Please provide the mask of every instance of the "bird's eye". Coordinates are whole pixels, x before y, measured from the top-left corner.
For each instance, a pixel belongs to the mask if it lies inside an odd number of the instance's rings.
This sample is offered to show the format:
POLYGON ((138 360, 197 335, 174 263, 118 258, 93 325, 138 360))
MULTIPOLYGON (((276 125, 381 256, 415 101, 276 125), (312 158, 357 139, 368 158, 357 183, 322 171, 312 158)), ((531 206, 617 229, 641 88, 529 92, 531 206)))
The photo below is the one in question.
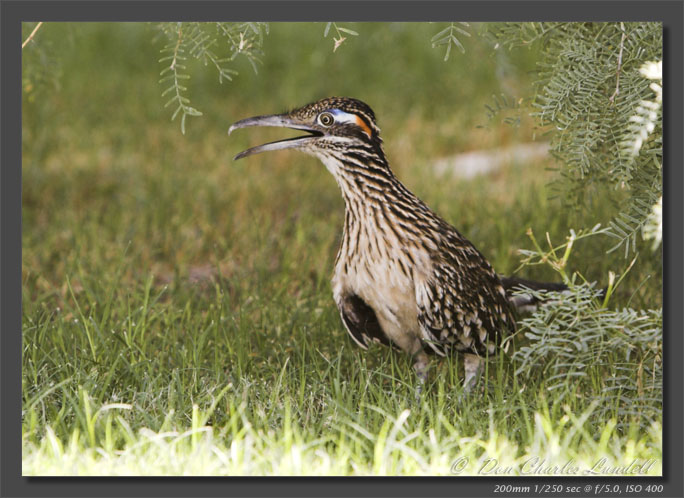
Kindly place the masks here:
POLYGON ((320 114, 318 119, 319 119, 320 124, 327 127, 332 125, 334 122, 334 118, 332 114, 328 112, 325 112, 320 114))

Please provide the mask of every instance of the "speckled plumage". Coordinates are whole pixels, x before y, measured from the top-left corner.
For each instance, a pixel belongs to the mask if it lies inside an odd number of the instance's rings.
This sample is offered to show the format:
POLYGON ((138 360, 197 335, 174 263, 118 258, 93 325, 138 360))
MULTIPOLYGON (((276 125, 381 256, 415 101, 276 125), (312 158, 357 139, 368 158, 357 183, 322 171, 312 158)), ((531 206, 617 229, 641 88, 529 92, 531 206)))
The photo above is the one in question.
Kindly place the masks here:
POLYGON ((336 260, 332 280, 333 294, 344 324, 354 341, 364 349, 373 341, 396 347, 414 356, 416 369, 422 381, 426 378, 427 351, 443 355, 456 352, 471 355, 466 364, 466 383, 468 388, 479 367, 477 359, 495 354, 503 339, 516 325, 503 283, 486 259, 469 241, 406 188, 395 176, 386 159, 374 113, 367 104, 355 99, 333 97, 316 102, 284 114, 251 118, 236 123, 231 129, 249 126, 285 126, 306 130, 310 136, 259 146, 241 153, 239 157, 266 150, 296 148, 319 158, 337 181, 345 202, 345 218, 342 242, 336 260))

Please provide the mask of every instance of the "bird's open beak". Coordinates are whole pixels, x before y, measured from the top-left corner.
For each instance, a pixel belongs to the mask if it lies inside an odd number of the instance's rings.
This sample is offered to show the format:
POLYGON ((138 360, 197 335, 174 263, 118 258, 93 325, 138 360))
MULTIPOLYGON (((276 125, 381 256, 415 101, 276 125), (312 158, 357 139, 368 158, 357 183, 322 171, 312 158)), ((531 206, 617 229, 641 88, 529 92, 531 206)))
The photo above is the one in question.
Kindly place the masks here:
POLYGON ((268 143, 250 148, 237 154, 233 160, 237 160, 247 156, 267 151, 280 150, 284 149, 301 147, 307 143, 322 135, 322 133, 314 128, 296 121, 286 114, 274 115, 259 116, 243 119, 233 124, 228 131, 230 135, 235 129, 242 128, 259 126, 282 127, 307 131, 310 135, 301 136, 268 143))

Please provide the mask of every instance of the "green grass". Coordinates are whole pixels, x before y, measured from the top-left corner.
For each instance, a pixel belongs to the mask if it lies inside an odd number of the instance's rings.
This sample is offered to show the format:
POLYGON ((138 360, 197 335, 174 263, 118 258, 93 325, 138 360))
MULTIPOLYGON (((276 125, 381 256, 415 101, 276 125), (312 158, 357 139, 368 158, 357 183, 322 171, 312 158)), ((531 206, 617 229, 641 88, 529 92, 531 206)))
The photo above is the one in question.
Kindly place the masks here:
MULTIPOLYGON (((40 34, 50 41, 63 70, 58 91, 46 87, 25 93, 23 124, 23 355, 23 471, 25 475, 238 474, 386 475, 447 474, 459 456, 470 459, 463 473, 476 473, 486 457, 498 458, 502 465, 521 465, 534 455, 560 465, 571 458, 588 469, 604 455, 612 465, 629 465, 634 458, 658 460, 649 473, 661 474, 661 421, 646 425, 619 414, 598 417, 602 404, 585 396, 563 398, 548 389, 542 370, 515 376, 516 363, 504 355, 489 363, 483 392, 461 398, 462 367, 457 359, 435 360, 421 404, 413 403, 414 378, 409 359, 378 346, 364 353, 348 338, 332 300, 329 279, 341 233, 344 207, 334 181, 319 162, 290 151, 232 162, 230 158, 244 147, 283 136, 276 130, 252 130, 227 137, 227 127, 238 118, 283 110, 328 94, 347 94, 367 100, 378 113, 389 160, 404 183, 477 245, 500 273, 512 273, 520 264, 519 248, 532 249, 526 230, 561 242, 571 229, 605 223, 615 214, 609 198, 598 195, 586 210, 571 210, 548 198, 552 162, 512 164, 495 173, 468 181, 434 176, 427 167, 432 160, 459 152, 529 141, 539 132, 526 117, 517 128, 487 118, 485 106, 502 87, 522 97, 530 93, 534 52, 511 53, 506 69, 477 35, 465 41, 466 55, 453 52, 448 63, 428 44, 438 25, 399 26, 353 25, 361 36, 350 39, 332 55, 332 41, 322 38, 323 26, 273 25, 259 76, 245 71, 232 83, 222 86, 196 67, 189 85, 190 97, 206 115, 188 120, 186 137, 163 108, 157 77, 158 46, 152 46, 146 26, 45 25, 40 34)), ((611 300, 612 307, 659 308, 662 277, 660 256, 643 243, 638 259, 611 300)), ((613 240, 596 236, 576 243, 568 268, 605 285, 610 270, 622 274, 629 265, 620 252, 605 254, 613 240)), ((559 278, 544 265, 525 268, 521 273, 530 278, 559 278)), ((610 373, 610 365, 594 375, 593 394, 601 394, 601 374, 610 373)))

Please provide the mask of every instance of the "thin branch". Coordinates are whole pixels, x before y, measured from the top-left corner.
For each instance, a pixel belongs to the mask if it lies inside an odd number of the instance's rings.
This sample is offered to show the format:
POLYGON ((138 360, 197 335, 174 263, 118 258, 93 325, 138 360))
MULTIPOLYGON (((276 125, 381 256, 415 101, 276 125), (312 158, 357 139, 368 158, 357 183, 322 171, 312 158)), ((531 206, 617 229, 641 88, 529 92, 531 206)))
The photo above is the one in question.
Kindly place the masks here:
POLYGON ((39 29, 42 26, 43 22, 39 22, 33 30, 28 37, 22 44, 22 49, 33 39, 36 33, 39 29))
POLYGON ((179 50, 181 44, 182 36, 182 30, 180 25, 179 23, 178 30, 178 38, 177 43, 174 50, 174 54, 172 62, 170 66, 171 69, 175 72, 176 68, 176 64, 179 50))
POLYGON ((616 88, 614 93, 609 99, 610 102, 613 103, 615 98, 619 93, 619 88, 620 76, 624 43, 626 36, 623 22, 621 22, 620 25, 622 33, 620 44, 618 57, 618 61, 616 75, 616 88))

